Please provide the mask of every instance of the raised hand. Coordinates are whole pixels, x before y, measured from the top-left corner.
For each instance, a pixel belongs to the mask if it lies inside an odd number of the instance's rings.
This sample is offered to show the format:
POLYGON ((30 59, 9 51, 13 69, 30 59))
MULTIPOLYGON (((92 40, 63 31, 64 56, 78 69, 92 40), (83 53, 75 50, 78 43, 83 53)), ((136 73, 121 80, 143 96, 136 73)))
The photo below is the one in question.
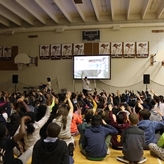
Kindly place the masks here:
POLYGON ((69 99, 70 99, 70 98, 72 94, 69 90, 66 95, 66 98, 69 99))
POLYGON ((47 106, 50 106, 52 102, 52 98, 50 94, 46 94, 47 102, 47 106))

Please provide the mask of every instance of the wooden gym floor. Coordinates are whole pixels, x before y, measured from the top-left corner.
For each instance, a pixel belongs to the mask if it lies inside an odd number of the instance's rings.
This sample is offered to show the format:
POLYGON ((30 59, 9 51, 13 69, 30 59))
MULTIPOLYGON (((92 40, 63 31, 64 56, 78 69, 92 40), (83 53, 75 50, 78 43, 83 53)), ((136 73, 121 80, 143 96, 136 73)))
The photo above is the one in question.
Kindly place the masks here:
MULTIPOLYGON (((106 158, 102 161, 91 161, 85 158, 85 156, 83 156, 80 152, 80 150, 78 144, 79 136, 76 136, 75 138, 75 142, 76 146, 74 151, 74 155, 73 157, 75 162, 73 163, 76 164, 94 164, 92 163, 101 164, 124 164, 116 160, 117 155, 118 156, 122 156, 122 152, 119 150, 115 150, 110 148, 110 154, 106 156, 106 158)), ((153 155, 152 157, 147 149, 145 152, 144 150, 144 157, 148 158, 146 159, 148 160, 144 163, 147 164, 164 164, 164 160, 163 162, 161 159, 153 157, 153 155)), ((31 164, 31 158, 30 158, 27 163, 27 164, 31 164)))
MULTIPOLYGON (((78 144, 79 136, 76 136, 75 138, 75 142, 76 146, 74 152, 74 162, 75 160, 74 164, 91 164, 95 163, 100 164, 124 164, 116 160, 117 155, 118 156, 122 156, 122 152, 119 150, 115 150, 110 148, 110 154, 106 156, 106 158, 102 161, 91 161, 85 158, 85 156, 83 156, 80 152, 80 150, 78 144)), ((145 152, 144 150, 144 157, 147 157, 147 162, 146 160, 145 164, 164 164, 164 160, 163 162, 161 159, 153 157, 153 155, 152 157, 147 149, 145 152)))

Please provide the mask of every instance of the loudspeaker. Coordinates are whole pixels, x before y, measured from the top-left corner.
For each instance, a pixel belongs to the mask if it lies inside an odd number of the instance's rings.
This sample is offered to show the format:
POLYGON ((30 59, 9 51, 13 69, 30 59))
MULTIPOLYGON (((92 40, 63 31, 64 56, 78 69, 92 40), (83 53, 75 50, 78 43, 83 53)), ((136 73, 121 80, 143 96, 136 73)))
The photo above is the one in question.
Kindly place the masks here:
POLYGON ((12 75, 12 83, 16 83, 14 84, 18 83, 18 75, 12 75))
POLYGON ((143 83, 146 84, 150 84, 150 74, 144 74, 143 77, 143 83))

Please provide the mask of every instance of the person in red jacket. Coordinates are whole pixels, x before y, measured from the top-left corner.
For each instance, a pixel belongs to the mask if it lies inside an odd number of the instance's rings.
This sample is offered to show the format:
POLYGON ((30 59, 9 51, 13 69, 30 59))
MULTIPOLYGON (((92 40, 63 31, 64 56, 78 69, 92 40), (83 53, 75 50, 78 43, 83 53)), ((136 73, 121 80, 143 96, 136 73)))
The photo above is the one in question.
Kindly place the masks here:
POLYGON ((71 125, 71 135, 74 136, 78 135, 79 134, 77 126, 79 126, 77 125, 82 123, 82 117, 81 113, 82 107, 81 108, 80 104, 77 103, 76 106, 77 104, 77 112, 76 110, 73 114, 71 125))

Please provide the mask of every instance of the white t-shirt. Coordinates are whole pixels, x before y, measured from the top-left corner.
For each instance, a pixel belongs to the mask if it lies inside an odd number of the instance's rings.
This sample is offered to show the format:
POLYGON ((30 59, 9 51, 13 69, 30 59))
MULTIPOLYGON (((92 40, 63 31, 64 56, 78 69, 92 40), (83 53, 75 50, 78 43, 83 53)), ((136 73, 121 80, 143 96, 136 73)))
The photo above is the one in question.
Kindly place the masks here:
POLYGON ((47 89, 51 90, 51 82, 49 82, 51 81, 47 82, 47 89))
POLYGON ((88 80, 82 79, 83 83, 83 89, 87 90, 91 90, 89 86, 90 85, 90 81, 88 80))
POLYGON ((58 124, 61 128, 61 130, 58 136, 59 139, 64 140, 67 144, 67 145, 72 142, 73 144, 74 140, 73 137, 71 135, 71 125, 72 117, 72 113, 69 113, 67 116, 67 120, 66 129, 63 129, 62 120, 62 116, 59 117, 54 119, 52 122, 54 122, 58 124))
MULTIPOLYGON (((41 128, 42 128, 47 121, 50 115, 50 113, 51 107, 49 106, 47 106, 47 109, 44 117, 40 120, 38 122, 34 122, 33 127, 34 125, 35 130, 32 134, 28 135, 25 135, 24 138, 24 142, 25 146, 24 146, 26 150, 30 147, 34 145, 36 142, 36 141, 40 139, 40 133, 39 133, 41 128)), ((16 135, 19 131, 19 128, 21 127, 19 127, 16 133, 16 135)))

